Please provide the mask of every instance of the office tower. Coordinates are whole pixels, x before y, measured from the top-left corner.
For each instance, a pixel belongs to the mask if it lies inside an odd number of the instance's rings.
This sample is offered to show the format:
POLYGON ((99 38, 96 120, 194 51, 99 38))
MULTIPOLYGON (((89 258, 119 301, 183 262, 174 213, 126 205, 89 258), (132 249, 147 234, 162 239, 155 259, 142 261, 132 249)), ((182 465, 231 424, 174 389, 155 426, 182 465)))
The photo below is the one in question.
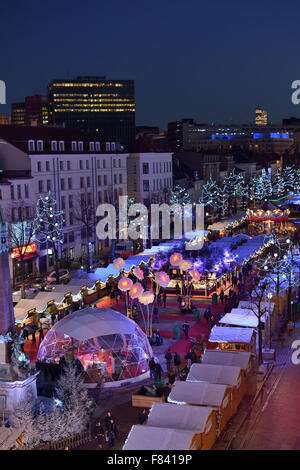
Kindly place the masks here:
POLYGON ((12 115, 12 125, 35 126, 40 126, 48 124, 48 105, 46 96, 36 95, 28 96, 25 98, 25 102, 13 103, 11 107, 12 115))
POLYGON ((255 109, 255 125, 260 126, 265 126, 268 124, 268 120, 267 111, 262 109, 259 105, 255 109))
POLYGON ((135 138, 135 113, 134 80, 110 80, 102 76, 93 77, 87 76, 82 76, 72 80, 52 80, 48 87, 49 115, 51 123, 79 129, 101 142, 119 142, 126 148, 134 142, 135 138))

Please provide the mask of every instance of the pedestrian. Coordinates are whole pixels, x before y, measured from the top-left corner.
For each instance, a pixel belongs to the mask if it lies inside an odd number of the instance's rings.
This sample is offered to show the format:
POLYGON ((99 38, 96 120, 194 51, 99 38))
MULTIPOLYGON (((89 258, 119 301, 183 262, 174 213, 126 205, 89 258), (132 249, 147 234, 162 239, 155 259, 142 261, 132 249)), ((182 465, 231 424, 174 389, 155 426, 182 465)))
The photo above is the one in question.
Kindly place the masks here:
POLYGON ((224 293, 223 289, 221 289, 219 297, 220 297, 220 300, 223 305, 224 299, 224 293))
POLYGON ((168 381, 171 387, 175 383, 176 377, 175 371, 173 367, 169 372, 168 377, 168 381))
POLYGON ((179 368, 181 364, 181 359, 178 353, 176 352, 175 351, 174 358, 174 365, 176 374, 180 373, 179 372, 179 368))
POLYGON ((166 308, 166 304, 167 296, 166 292, 164 290, 163 297, 163 302, 164 308, 166 308))
POLYGON ((159 362, 156 363, 155 372, 155 381, 157 380, 161 380, 162 368, 159 362))
POLYGON ((171 391, 171 388, 169 383, 167 383, 163 388, 163 393, 165 400, 165 402, 168 402, 168 397, 171 391))
POLYGON ((38 331, 39 331, 39 344, 41 343, 44 338, 44 334, 42 326, 41 325, 38 331))
POLYGON ((52 326, 54 326, 56 320, 56 316, 54 312, 52 312, 51 317, 52 326))
POLYGON ((166 354, 165 355, 167 370, 169 372, 171 368, 171 365, 173 357, 170 349, 168 349, 166 354))
POLYGON ((192 363, 193 356, 192 351, 192 349, 190 349, 186 355, 185 357, 186 361, 187 359, 188 367, 191 367, 192 363))
POLYGON ((146 409, 144 409, 139 413, 138 418, 139 424, 142 425, 146 422, 148 417, 146 411, 146 409))
POLYGON ((108 442, 108 448, 112 448, 114 446, 117 432, 116 429, 116 424, 114 419, 111 419, 108 424, 107 434, 108 442))
POLYGON ((109 425, 109 424, 112 419, 115 420, 115 419, 110 410, 107 413, 107 414, 104 421, 105 421, 105 426, 107 430, 109 425))
POLYGON ((105 436, 104 428, 103 427, 100 421, 98 421, 96 425, 96 435, 98 443, 98 447, 102 449, 103 447, 103 440, 105 436))
POLYGON ((156 364, 154 358, 155 357, 152 357, 149 362, 150 378, 151 379, 155 380, 155 374, 156 364))
POLYGON ((182 302, 182 296, 179 295, 177 299, 178 305, 180 309, 182 302))
POLYGON ((113 305, 115 296, 115 293, 113 289, 110 294, 111 304, 112 305, 113 305))
POLYGON ((158 307, 159 306, 155 305, 153 310, 154 318, 154 322, 159 323, 159 320, 158 307))
POLYGON ((182 329, 185 335, 185 339, 188 340, 189 338, 189 332, 190 326, 188 321, 187 321, 182 325, 182 329))

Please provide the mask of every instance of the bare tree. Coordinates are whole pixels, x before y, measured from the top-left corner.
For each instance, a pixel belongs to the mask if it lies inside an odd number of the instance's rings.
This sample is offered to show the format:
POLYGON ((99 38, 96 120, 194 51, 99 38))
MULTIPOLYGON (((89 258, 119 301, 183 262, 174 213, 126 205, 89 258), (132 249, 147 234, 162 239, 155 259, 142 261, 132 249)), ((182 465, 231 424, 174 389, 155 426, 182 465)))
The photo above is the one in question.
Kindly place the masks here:
POLYGON ((90 247, 91 242, 96 225, 96 208, 91 193, 86 188, 85 191, 78 194, 77 200, 75 202, 74 212, 74 216, 75 220, 79 222, 84 230, 86 238, 87 243, 87 247, 86 266, 87 272, 91 272, 92 259, 90 247))
MULTIPOLYGON (((18 260, 20 267, 21 289, 21 297, 23 300, 26 296, 24 281, 25 281, 25 264, 31 244, 35 241, 34 208, 31 206, 25 205, 23 200, 21 204, 14 204, 6 214, 6 219, 8 223, 8 231, 10 248, 15 250, 15 256, 18 260)), ((15 270, 14 268, 13 281, 15 284, 15 270)))

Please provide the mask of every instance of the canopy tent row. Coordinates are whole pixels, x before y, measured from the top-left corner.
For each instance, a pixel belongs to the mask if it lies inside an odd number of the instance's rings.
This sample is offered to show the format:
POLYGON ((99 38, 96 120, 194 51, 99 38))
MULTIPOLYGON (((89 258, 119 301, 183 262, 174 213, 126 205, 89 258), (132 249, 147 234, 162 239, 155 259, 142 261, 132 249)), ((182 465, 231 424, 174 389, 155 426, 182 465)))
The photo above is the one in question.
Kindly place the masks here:
POLYGON ((206 350, 203 356, 202 361, 203 364, 213 364, 225 366, 235 366, 240 367, 246 376, 250 375, 253 368, 253 356, 251 352, 239 351, 234 351, 212 350, 206 350))

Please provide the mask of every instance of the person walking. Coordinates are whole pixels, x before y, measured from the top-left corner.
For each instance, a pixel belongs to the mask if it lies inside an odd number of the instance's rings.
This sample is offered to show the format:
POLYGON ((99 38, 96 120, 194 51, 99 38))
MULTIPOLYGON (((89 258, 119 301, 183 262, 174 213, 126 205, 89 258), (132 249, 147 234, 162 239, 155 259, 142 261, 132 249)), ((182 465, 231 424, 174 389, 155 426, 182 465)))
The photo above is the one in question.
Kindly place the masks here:
POLYGON ((181 359, 178 353, 176 352, 175 351, 174 358, 174 365, 176 374, 180 373, 179 372, 179 368, 181 364, 181 359))
POLYGON ((189 333, 190 325, 188 321, 187 321, 182 325, 182 329, 185 335, 185 339, 188 340, 189 338, 189 333))
POLYGON ((38 331, 39 331, 39 344, 41 343, 44 338, 44 334, 42 326, 41 325, 38 331))
POLYGON ((111 420, 114 420, 115 422, 115 419, 110 410, 107 413, 107 414, 104 420, 105 422, 105 426, 107 431, 108 429, 108 427, 111 420))
POLYGON ((155 374, 156 364, 154 358, 155 357, 152 357, 149 362, 150 378, 151 379, 155 380, 155 374))
POLYGON ((173 386, 175 382, 176 378, 175 370, 172 368, 169 372, 168 377, 168 381, 171 387, 172 386, 173 386))
POLYGON ((223 289, 221 289, 219 297, 220 297, 220 300, 223 305, 224 302, 224 293, 223 289))
POLYGON ((167 296, 166 292, 164 290, 163 297, 163 302, 164 308, 166 308, 166 304, 167 296))
POLYGON ((187 361, 189 369, 191 367, 193 358, 192 349, 190 349, 186 355, 185 358, 187 361))
POLYGON ((139 424, 142 425, 147 421, 148 417, 146 411, 146 409, 144 409, 139 413, 138 418, 139 424))
POLYGON ((159 362, 156 363, 155 372, 155 380, 161 380, 162 368, 159 362))
POLYGON ((100 421, 98 421, 96 425, 96 435, 98 443, 98 447, 102 449, 103 447, 103 442, 105 435, 104 429, 100 421))
POLYGON ((107 434, 108 442, 108 448, 112 448, 114 446, 117 433, 115 420, 113 419, 111 419, 108 424, 107 434))
POLYGON ((171 368, 171 365, 173 357, 170 349, 168 349, 166 354, 165 355, 167 370, 167 372, 169 372, 171 368))
POLYGON ((182 297, 180 294, 177 299, 178 305, 180 309, 181 307, 182 301, 182 297))

